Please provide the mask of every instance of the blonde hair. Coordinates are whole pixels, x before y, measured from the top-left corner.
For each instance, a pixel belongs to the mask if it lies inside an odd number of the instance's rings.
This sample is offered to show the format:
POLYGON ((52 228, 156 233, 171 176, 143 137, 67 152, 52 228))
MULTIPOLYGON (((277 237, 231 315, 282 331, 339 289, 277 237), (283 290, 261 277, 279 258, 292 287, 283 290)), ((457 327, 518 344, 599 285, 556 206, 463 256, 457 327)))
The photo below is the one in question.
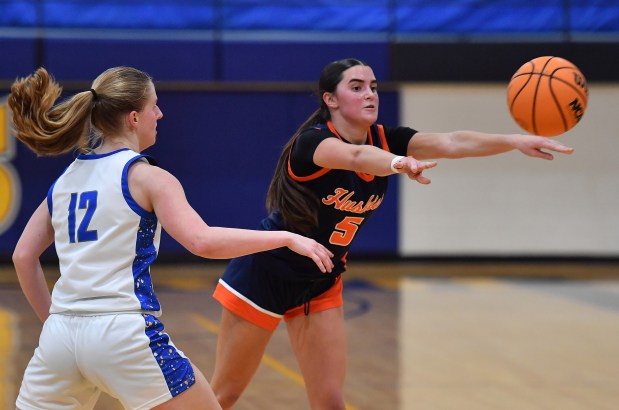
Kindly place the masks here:
POLYGON ((13 126, 17 137, 38 155, 58 155, 77 149, 82 152, 87 152, 107 135, 117 134, 123 131, 123 116, 133 111, 141 111, 146 103, 152 79, 148 74, 131 67, 117 67, 106 70, 94 80, 90 90, 78 93, 55 105, 63 90, 45 68, 41 67, 27 77, 15 80, 11 88, 11 93, 8 98, 8 104, 13 114, 13 126))

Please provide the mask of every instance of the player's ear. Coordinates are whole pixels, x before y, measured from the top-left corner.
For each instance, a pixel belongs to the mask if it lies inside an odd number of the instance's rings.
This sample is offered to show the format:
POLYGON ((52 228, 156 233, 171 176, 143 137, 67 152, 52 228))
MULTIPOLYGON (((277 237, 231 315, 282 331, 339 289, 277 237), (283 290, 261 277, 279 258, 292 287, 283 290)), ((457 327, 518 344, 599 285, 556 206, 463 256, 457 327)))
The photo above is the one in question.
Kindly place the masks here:
POLYGON ((328 108, 337 108, 337 99, 334 93, 325 92, 322 96, 323 102, 326 104, 328 108))
POLYGON ((131 111, 130 113, 126 115, 126 121, 128 124, 130 128, 131 128, 137 125, 139 117, 138 112, 136 111, 131 111))

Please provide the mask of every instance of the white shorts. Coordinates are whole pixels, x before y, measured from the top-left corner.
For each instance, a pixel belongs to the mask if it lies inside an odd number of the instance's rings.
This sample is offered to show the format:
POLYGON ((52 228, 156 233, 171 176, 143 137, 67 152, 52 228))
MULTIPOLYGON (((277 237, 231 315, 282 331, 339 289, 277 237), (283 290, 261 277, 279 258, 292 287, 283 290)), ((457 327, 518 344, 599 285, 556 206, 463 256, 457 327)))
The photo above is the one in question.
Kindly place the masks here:
POLYGON ((153 316, 136 313, 94 316, 78 316, 53 314, 45 321, 38 345, 26 369, 16 404, 21 410, 49 410, 92 409, 102 390, 118 399, 126 409, 149 409, 164 402, 181 393, 195 383, 195 376, 189 360, 173 344, 164 330, 163 324, 153 316))

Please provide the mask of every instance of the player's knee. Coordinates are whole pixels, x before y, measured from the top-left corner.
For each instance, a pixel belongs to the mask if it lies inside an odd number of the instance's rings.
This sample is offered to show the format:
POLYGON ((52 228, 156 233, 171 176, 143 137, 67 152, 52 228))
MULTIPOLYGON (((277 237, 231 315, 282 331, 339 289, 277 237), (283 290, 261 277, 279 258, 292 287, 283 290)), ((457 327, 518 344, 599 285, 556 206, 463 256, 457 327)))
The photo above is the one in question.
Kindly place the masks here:
POLYGON ((223 409, 231 409, 234 405, 239 399, 241 395, 241 391, 229 390, 223 391, 215 391, 215 395, 219 403, 223 409))
POLYGON ((346 407, 342 391, 337 390, 331 391, 325 391, 318 397, 310 398, 311 405, 312 409, 319 410, 317 409, 326 410, 324 409, 333 410, 345 410, 346 407))

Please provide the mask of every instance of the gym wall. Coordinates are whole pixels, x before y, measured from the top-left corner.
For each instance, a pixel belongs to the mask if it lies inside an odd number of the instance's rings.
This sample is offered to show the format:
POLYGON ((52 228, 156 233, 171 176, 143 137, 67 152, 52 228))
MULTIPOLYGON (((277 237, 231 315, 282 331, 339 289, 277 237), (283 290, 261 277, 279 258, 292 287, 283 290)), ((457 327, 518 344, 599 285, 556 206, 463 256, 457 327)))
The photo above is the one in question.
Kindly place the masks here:
MULTIPOLYGON (((504 91, 511 75, 522 63, 541 55, 558 55, 574 62, 589 79, 590 105, 579 126, 558 139, 577 149, 573 156, 559 156, 550 163, 511 153, 483 159, 445 160, 426 174, 434 180, 431 186, 419 186, 399 177, 391 177, 388 197, 360 235, 352 251, 355 257, 581 257, 614 258, 619 257, 619 190, 614 180, 619 168, 613 155, 618 149, 616 104, 619 80, 618 7, 612 2, 598 2, 587 15, 598 16, 588 25, 572 19, 567 31, 565 18, 555 25, 552 12, 540 20, 528 20, 527 33, 511 36, 513 20, 481 18, 493 8, 457 9, 461 17, 455 26, 444 19, 432 26, 417 24, 437 14, 419 2, 388 2, 398 7, 394 12, 386 3, 369 13, 375 18, 367 20, 369 2, 357 1, 362 9, 347 6, 335 13, 330 32, 328 26, 303 26, 309 19, 296 23, 302 32, 270 34, 256 16, 264 14, 264 3, 232 1, 225 4, 236 7, 236 19, 209 20, 211 32, 200 27, 165 27, 173 19, 162 19, 158 26, 105 31, 106 24, 125 24, 118 13, 68 14, 66 7, 85 7, 79 2, 64 1, 60 12, 41 14, 44 21, 14 21, 28 14, 0 2, 0 25, 31 26, 0 31, 0 98, 7 95, 12 81, 44 65, 64 87, 66 96, 89 88, 91 80, 108 67, 127 64, 145 70, 154 77, 164 118, 160 123, 157 145, 147 151, 181 180, 194 207, 212 225, 254 228, 265 214, 264 197, 281 147, 317 106, 313 91, 321 68, 330 61, 353 56, 369 62, 380 83, 381 109, 379 121, 388 124, 401 123, 421 130, 444 131, 469 128, 492 132, 521 132, 508 115, 504 91), (79 30, 65 30, 70 23, 78 25, 79 30)), ((10 135, 7 111, 0 109, 0 260, 7 260, 30 214, 44 198, 51 183, 72 160, 71 154, 60 158, 37 158, 10 135)), ((162 236, 161 259, 186 260, 194 259, 167 235, 162 236)), ((189 11, 203 2, 180 1, 185 23, 196 14, 189 11)), ((155 13, 143 21, 156 22, 161 15, 155 13)), ((584 6, 574 1, 573 16, 584 6)), ((137 2, 147 11, 151 2, 137 2)), ((307 8, 307 14, 325 12, 307 8)))

